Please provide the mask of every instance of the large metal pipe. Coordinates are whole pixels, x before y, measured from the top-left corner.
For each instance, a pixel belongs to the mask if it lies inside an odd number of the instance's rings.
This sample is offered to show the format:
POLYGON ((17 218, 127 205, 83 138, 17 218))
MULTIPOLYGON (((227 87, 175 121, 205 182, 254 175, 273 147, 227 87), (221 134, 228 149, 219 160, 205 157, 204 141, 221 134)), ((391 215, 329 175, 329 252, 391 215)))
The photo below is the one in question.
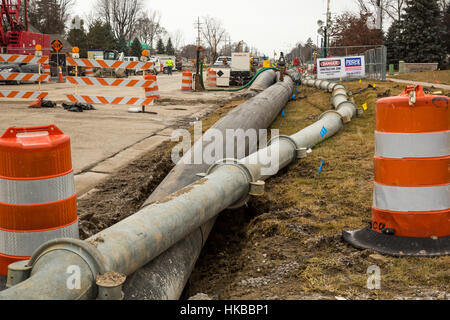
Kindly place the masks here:
MULTIPOLYGON (((125 299, 149 299, 153 300, 170 299, 179 299, 204 245, 217 219, 213 218, 184 239, 129 277, 124 286, 125 299)), ((221 132, 225 138, 226 129, 266 129, 275 119, 287 102, 292 93, 294 84, 288 76, 283 82, 278 82, 250 100, 241 105, 217 122, 212 128, 221 132)), ((154 191, 144 205, 148 205, 165 197, 198 180, 198 173, 206 172, 210 164, 204 163, 187 165, 183 163, 193 155, 187 154, 174 168, 154 191)), ((257 150, 257 145, 250 142, 244 155, 251 154, 257 150)), ((267 86, 271 83, 270 78, 260 82, 267 86)), ((211 142, 202 140, 204 150, 211 142)), ((224 138, 224 151, 227 142, 224 138)), ((269 70, 263 73, 271 75, 269 70)))
MULTIPOLYGON (((0 298, 11 299, 60 299, 93 298, 95 286, 92 281, 93 274, 86 275, 82 282, 83 286, 80 290, 74 290, 84 293, 64 292, 67 275, 66 273, 54 273, 62 268, 60 259, 56 263, 53 258, 54 250, 41 256, 32 271, 32 277, 19 285, 0 293, 0 298), (52 277, 52 286, 56 291, 49 294, 47 286, 41 283, 45 277, 52 277), (39 290, 40 286, 47 289, 44 293, 39 290)), ((214 128, 225 133, 225 129, 238 128, 246 130, 251 128, 256 129, 266 128, 271 124, 288 100, 293 90, 293 82, 287 77, 284 82, 276 84, 255 97, 242 104, 219 121, 214 128)), ((180 163, 177 167, 183 170, 173 170, 169 176, 176 177, 176 184, 169 183, 169 187, 160 189, 158 201, 172 193, 170 189, 177 191, 198 179, 196 173, 205 172, 209 165, 205 164, 195 165, 185 165, 180 163)), ((174 263, 165 264, 165 270, 178 266, 177 264, 192 264, 188 270, 192 270, 193 266, 190 256, 183 262, 183 256, 192 253, 199 253, 206 237, 199 224, 197 230, 188 238, 183 243, 190 243, 194 245, 182 248, 181 259, 177 259, 174 263)), ((104 249, 108 257, 103 260, 119 271, 129 274, 136 271, 136 261, 130 266, 131 260, 121 258, 117 255, 119 251, 115 249, 110 252, 107 245, 104 249)), ((127 224, 131 222, 127 219, 105 231, 108 235, 110 231, 121 229, 125 222, 127 224)), ((126 227, 123 231, 125 238, 121 238, 120 243, 115 243, 120 247, 125 242, 131 228, 126 227)), ((74 260, 74 253, 65 249, 67 257, 65 259, 68 263, 74 260)), ((258 148, 256 143, 247 145, 247 155, 258 148)), ((82 270, 89 270, 88 264, 78 261, 82 270)), ((140 219, 133 218, 131 224, 142 225, 142 221, 135 223, 140 219)), ((99 234, 87 240, 89 242, 95 242, 99 234)), ((175 243, 175 242, 167 246, 167 248, 155 251, 157 255, 175 243)), ((206 198, 211 189, 207 188, 203 193, 206 198)), ((206 228, 212 227, 212 220, 205 224, 206 228)), ((185 280, 180 288, 174 288, 178 293, 185 285, 185 280)), ((171 253, 180 253, 175 246, 171 253)), ((173 232, 169 232, 171 238, 175 240, 173 232)), ((125 255, 134 250, 124 250, 125 255)), ((211 142, 203 141, 205 147, 211 142)), ((184 276, 187 281, 190 271, 184 276)), ((118 233, 112 232, 114 236, 120 237, 118 233)), ((147 206, 140 211, 146 212, 147 206)), ((139 232, 132 234, 144 235, 139 232)), ((186 234, 177 240, 181 240, 186 234)), ((138 257, 138 261, 144 261, 138 257)), ((133 284, 133 278, 129 282, 133 284)), ((191 154, 184 157, 191 157, 191 154)), ((85 275, 86 271, 81 273, 85 275)), ((204 203, 198 202, 199 205, 204 203)), ((178 207, 176 211, 180 211, 178 207)))
MULTIPOLYGON (((216 219, 214 218, 195 232, 181 241, 132 275, 125 285, 124 290, 127 299, 153 299, 157 300, 166 299, 179 299, 199 256, 202 248, 211 231, 216 219)), ((355 112, 349 112, 348 108, 340 110, 342 115, 334 114, 330 112, 322 117, 320 121, 302 130, 296 138, 299 146, 311 147, 323 140, 319 133, 325 124, 328 131, 326 138, 338 132, 342 126, 342 120, 344 116, 347 119, 355 114, 355 112)), ((177 165, 174 170, 161 184, 150 197, 148 201, 150 203, 172 192, 177 191, 178 184, 181 186, 185 185, 189 179, 195 181, 194 173, 202 172, 206 171, 207 165, 189 172, 187 167, 177 165)), ((331 87, 344 88, 336 83, 326 81, 329 89, 331 87)), ((307 86, 314 86, 315 80, 307 80, 307 86)), ((263 157, 265 153, 258 155, 263 157)))
MULTIPOLYGON (((261 178, 261 167, 265 166, 263 159, 269 157, 270 161, 278 160, 280 169, 292 162, 298 154, 299 148, 310 147, 337 132, 343 127, 343 119, 356 113, 345 106, 335 111, 324 113, 319 121, 289 137, 282 136, 274 139, 272 146, 280 151, 276 160, 271 152, 270 157, 266 147, 241 161, 250 165, 238 165, 226 161, 212 170, 209 175, 199 181, 160 201, 146 207, 128 218, 90 238, 87 242, 96 243, 96 247, 85 248, 85 243, 76 250, 64 243, 50 243, 41 255, 35 253, 32 276, 21 283, 0 293, 2 299, 90 299, 95 298, 97 290, 94 280, 97 271, 89 261, 99 257, 96 261, 106 270, 113 270, 128 275, 142 267, 146 262, 154 258, 223 210, 248 194, 252 180, 261 178), (67 288, 67 269, 76 264, 82 271, 79 290, 67 288), (325 137, 320 136, 321 127, 326 125, 328 132, 325 137)), ((176 295, 176 292, 169 292, 166 296, 176 295)), ((73 239, 70 244, 75 244, 73 239)))

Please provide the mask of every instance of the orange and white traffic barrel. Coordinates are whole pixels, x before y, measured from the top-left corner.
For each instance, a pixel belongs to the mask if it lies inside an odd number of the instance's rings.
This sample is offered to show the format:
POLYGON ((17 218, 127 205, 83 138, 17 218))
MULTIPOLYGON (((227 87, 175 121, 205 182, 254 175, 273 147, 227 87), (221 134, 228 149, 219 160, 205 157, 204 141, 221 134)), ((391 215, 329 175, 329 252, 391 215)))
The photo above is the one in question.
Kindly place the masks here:
POLYGON ((146 98, 150 98, 159 99, 160 97, 159 91, 159 87, 157 83, 157 76, 155 75, 145 75, 144 79, 147 80, 152 80, 153 82, 150 86, 145 88, 145 94, 146 98))
POLYGON ((212 70, 209 70, 207 74, 207 85, 211 87, 216 87, 217 85, 217 75, 216 71, 212 70))
POLYGON ((377 103, 374 168, 374 189, 372 213, 372 220, 368 229, 364 229, 353 233, 343 233, 349 241, 359 247, 370 248, 387 254, 400 255, 418 255, 428 256, 450 254, 450 162, 449 97, 425 95, 421 86, 409 87, 399 96, 380 99, 377 103))
POLYGON ((94 68, 88 67, 86 67, 85 70, 85 76, 88 77, 94 77, 94 68))
POLYGON ((51 68, 49 64, 44 64, 42 65, 44 73, 44 74, 49 75, 48 82, 52 81, 51 80, 51 68))
POLYGON ((0 275, 7 275, 7 268, 9 264, 23 260, 27 260, 38 247, 47 241, 58 238, 78 238, 78 223, 76 197, 71 157, 70 138, 55 126, 51 126, 20 128, 10 127, 0 138, 0 275))
POLYGON ((182 77, 182 81, 181 90, 191 90, 192 88, 192 72, 188 70, 184 71, 183 70, 182 77))

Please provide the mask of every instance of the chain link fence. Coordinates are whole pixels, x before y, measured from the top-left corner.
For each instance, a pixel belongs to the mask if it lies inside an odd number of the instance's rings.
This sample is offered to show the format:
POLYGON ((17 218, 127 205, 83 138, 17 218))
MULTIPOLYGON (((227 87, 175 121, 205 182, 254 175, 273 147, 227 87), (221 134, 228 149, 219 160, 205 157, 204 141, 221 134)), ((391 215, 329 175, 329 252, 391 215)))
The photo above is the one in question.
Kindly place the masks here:
POLYGON ((384 46, 375 46, 372 45, 368 46, 351 46, 331 47, 319 49, 311 48, 302 48, 292 56, 298 56, 306 64, 314 65, 314 57, 318 57, 326 55, 328 57, 362 56, 365 56, 365 68, 366 78, 375 80, 386 81, 387 65, 387 48, 384 46))

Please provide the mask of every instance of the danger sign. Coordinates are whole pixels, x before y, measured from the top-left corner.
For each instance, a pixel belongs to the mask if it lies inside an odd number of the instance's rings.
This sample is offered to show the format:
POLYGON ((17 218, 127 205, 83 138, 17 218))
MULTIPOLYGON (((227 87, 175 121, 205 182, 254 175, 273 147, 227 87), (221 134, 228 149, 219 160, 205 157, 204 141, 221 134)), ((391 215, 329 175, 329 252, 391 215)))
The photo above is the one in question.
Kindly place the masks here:
POLYGON ((317 59, 317 65, 318 79, 328 79, 351 78, 361 78, 365 77, 365 61, 364 56, 352 56, 348 57, 336 57, 321 59, 317 59))
POLYGON ((341 66, 341 61, 340 59, 338 60, 331 60, 321 61, 320 64, 321 67, 336 67, 341 66))
POLYGON ((52 47, 56 52, 60 51, 63 47, 63 43, 62 45, 61 41, 57 40, 54 40, 52 43, 52 47))

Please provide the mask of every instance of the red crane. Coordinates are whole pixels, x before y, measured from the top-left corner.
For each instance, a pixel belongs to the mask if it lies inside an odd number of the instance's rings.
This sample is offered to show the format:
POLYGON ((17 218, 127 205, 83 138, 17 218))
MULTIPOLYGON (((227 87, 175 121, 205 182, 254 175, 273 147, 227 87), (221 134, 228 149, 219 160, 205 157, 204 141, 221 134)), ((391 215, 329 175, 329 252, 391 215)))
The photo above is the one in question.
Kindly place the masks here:
POLYGON ((35 46, 39 44, 43 47, 43 55, 50 56, 50 36, 45 34, 30 32, 29 30, 28 17, 28 0, 2 0, 0 13, 2 22, 2 28, 0 28, 0 53, 8 53, 30 55, 34 55, 35 46), (24 4, 23 12, 21 12, 22 1, 24 4))

